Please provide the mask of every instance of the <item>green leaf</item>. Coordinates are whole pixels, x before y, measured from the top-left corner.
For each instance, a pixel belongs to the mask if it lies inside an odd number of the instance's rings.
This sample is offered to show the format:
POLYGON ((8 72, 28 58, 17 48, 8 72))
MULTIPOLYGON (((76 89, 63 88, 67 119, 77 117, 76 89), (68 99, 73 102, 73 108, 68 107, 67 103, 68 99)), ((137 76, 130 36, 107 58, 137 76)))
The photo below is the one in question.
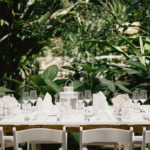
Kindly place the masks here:
POLYGON ((61 68, 66 69, 72 71, 78 71, 74 68, 69 66, 64 66, 61 68))
POLYGON ((122 37, 120 38, 122 39, 128 43, 132 50, 136 55, 140 54, 140 53, 134 44, 129 41, 129 39, 122 37))
POLYGON ((60 92, 61 91, 60 87, 57 86, 57 84, 54 84, 56 83, 46 78, 44 80, 46 84, 47 85, 48 85, 51 90, 56 93, 60 92))
POLYGON ((41 86, 41 91, 43 94, 44 95, 48 92, 51 94, 56 92, 52 90, 51 87, 50 87, 46 85, 45 86, 41 86))
POLYGON ((4 77, 4 79, 8 80, 20 85, 25 84, 15 79, 11 79, 11 78, 4 77))
POLYGON ((77 1, 76 3, 69 7, 64 9, 60 9, 51 15, 51 19, 56 19, 58 17, 63 16, 69 13, 71 9, 74 9, 72 8, 77 7, 75 6, 79 4, 77 1))
POLYGON ((134 67, 139 70, 141 69, 146 72, 147 71, 146 67, 142 64, 138 62, 132 61, 127 61, 127 64, 129 64, 133 67, 134 67))
POLYGON ((114 93, 116 89, 114 82, 106 79, 98 78, 101 83, 102 84, 106 86, 110 91, 114 93))
MULTIPOLYGON (((140 41, 140 46, 141 54, 144 54, 144 49, 143 42, 141 37, 141 35, 139 39, 140 41)), ((144 65, 145 65, 145 56, 140 56, 142 57, 139 57, 140 62, 144 65)))
POLYGON ((87 72, 90 73, 96 73, 105 69, 101 68, 95 68, 90 65, 82 65, 82 69, 87 72))
POLYGON ((84 91, 85 82, 83 81, 79 81, 75 80, 77 81, 73 81, 73 84, 74 90, 77 90, 82 88, 82 91, 84 91))
POLYGON ((131 91, 126 88, 126 87, 119 83, 115 83, 115 85, 121 89, 123 91, 127 93, 131 93, 131 91))
POLYGON ((30 81, 36 85, 40 86, 45 85, 45 83, 43 79, 38 75, 30 75, 29 77, 30 81))
POLYGON ((133 74, 137 74, 141 76, 142 75, 141 72, 140 72, 137 70, 136 70, 129 68, 126 68, 122 69, 126 72, 128 73, 126 74, 132 75, 133 74))
POLYGON ((66 82, 68 79, 58 79, 53 82, 59 86, 64 86, 66 82))
POLYGON ((125 51, 121 50, 121 48, 113 45, 107 42, 103 42, 95 40, 87 40, 83 42, 90 42, 94 43, 92 42, 97 43, 104 45, 105 45, 120 53, 122 53, 125 57, 129 58, 129 56, 125 51))
POLYGON ((14 91, 4 87, 0 86, 0 93, 13 92, 14 92, 14 91))
POLYGON ((44 72, 42 76, 42 77, 45 81, 45 79, 48 80, 46 79, 51 80, 52 80, 57 76, 58 72, 58 66, 56 65, 51 65, 53 66, 49 66, 44 72))

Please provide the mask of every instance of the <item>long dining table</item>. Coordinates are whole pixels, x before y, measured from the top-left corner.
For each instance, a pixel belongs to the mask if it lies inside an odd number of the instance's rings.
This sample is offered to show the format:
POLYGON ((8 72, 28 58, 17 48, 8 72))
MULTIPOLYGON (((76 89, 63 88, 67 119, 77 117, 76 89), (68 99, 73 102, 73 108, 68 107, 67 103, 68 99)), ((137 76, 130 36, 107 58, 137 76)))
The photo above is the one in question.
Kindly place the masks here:
POLYGON ((124 129, 128 129, 133 126, 134 132, 138 133, 142 133, 143 126, 144 127, 146 127, 149 131, 150 129, 150 121, 142 122, 125 122, 121 121, 115 122, 105 122, 101 121, 97 122, 93 122, 89 121, 90 122, 78 122, 74 123, 68 122, 34 122, 21 122, 23 123, 15 122, 0 122, 0 126, 2 126, 5 133, 12 133, 12 128, 15 127, 16 127, 17 130, 20 130, 32 128, 45 128, 56 129, 60 130, 64 127, 62 126, 66 126, 67 133, 68 132, 79 132, 79 128, 82 127, 84 128, 82 129, 86 129, 103 128, 115 128, 124 129))
MULTIPOLYGON (((143 126, 144 127, 146 127, 149 131, 150 129, 150 118, 146 119, 142 117, 141 113, 135 113, 135 115, 127 119, 121 120, 104 119, 104 117, 101 117, 97 119, 84 120, 84 118, 81 119, 78 115, 74 114, 71 116, 67 118, 66 116, 66 118, 59 121, 55 118, 57 117, 53 115, 45 119, 44 118, 35 120, 33 119, 26 121, 23 118, 23 117, 16 119, 15 120, 16 116, 14 116, 14 118, 9 119, 4 119, 0 120, 0 126, 2 126, 5 133, 12 133, 12 128, 15 127, 16 127, 17 130, 20 130, 32 128, 48 128, 61 130, 64 127, 62 126, 66 126, 67 133, 68 132, 79 132, 79 129, 82 125, 83 129, 106 128, 113 128, 128 129, 133 126, 134 132, 138 133, 142 133, 143 126)), ((105 113, 107 112, 102 112, 105 113)))

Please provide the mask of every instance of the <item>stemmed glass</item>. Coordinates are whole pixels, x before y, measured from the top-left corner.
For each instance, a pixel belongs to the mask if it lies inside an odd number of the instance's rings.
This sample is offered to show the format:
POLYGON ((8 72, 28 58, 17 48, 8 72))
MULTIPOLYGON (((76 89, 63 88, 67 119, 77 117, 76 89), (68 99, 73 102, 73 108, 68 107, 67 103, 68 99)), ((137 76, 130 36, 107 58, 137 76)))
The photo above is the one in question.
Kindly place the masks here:
POLYGON ((55 97, 55 103, 57 107, 57 110, 56 115, 58 123, 60 120, 61 122, 62 115, 62 111, 61 107, 60 103, 61 105, 59 95, 57 92, 54 97, 55 97))
POLYGON ((133 90, 132 99, 135 104, 137 104, 138 101, 140 97, 139 98, 139 93, 136 89, 134 92, 133 90))
POLYGON ((86 101, 87 105, 88 107, 89 105, 89 104, 92 100, 92 94, 91 90, 85 90, 84 100, 86 101))
POLYGON ((29 92, 23 92, 22 99, 23 104, 24 102, 24 108, 26 116, 25 117, 25 121, 28 120, 27 111, 27 104, 28 104, 30 100, 29 96, 29 92))
POLYGON ((29 92, 23 92, 22 99, 23 102, 26 106, 27 104, 28 103, 30 99, 29 96, 29 92))
POLYGON ((33 106, 34 106, 34 105, 37 100, 37 94, 36 90, 31 90, 30 93, 30 100, 33 106))
POLYGON ((84 102, 83 99, 84 101, 84 96, 83 92, 78 92, 78 109, 81 110, 82 110, 84 106, 84 102))
POLYGON ((147 99, 147 91, 145 90, 140 90, 140 100, 142 103, 143 105, 144 103, 147 99))

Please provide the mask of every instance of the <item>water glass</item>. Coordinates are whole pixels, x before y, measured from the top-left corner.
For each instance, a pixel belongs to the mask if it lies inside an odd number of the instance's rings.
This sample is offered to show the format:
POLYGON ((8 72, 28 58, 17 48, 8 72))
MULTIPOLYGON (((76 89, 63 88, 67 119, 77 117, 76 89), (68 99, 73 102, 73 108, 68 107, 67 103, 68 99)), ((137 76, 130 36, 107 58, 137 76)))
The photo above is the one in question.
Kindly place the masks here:
POLYGON ((147 99, 147 90, 140 90, 140 100, 142 103, 143 105, 144 103, 147 99))
POLYGON ((84 99, 87 105, 88 107, 89 105, 89 104, 92 100, 92 94, 91 90, 85 90, 85 92, 84 99))
POLYGON ((29 97, 29 92, 23 92, 22 98, 22 102, 26 105, 29 101, 30 100, 29 97))
MULTIPOLYGON (((26 115, 27 113, 27 104, 28 104, 30 100, 29 96, 29 92, 23 92, 22 99, 23 105, 21 106, 25 106, 23 108, 25 112, 26 115)), ((25 119, 26 121, 26 116, 25 119)))
POLYGON ((132 100, 134 103, 134 109, 137 110, 137 107, 138 101, 140 98, 139 92, 136 90, 134 92, 133 90, 132 96, 132 100))
POLYGON ((37 94, 36 90, 31 90, 30 93, 30 100, 33 106, 34 106, 34 105, 37 100, 37 94))
POLYGON ((136 89, 135 91, 133 91, 132 95, 132 99, 134 103, 137 103, 140 97, 139 98, 139 93, 136 89))
POLYGON ((78 109, 81 110, 84 108, 84 93, 82 92, 78 92, 78 109))

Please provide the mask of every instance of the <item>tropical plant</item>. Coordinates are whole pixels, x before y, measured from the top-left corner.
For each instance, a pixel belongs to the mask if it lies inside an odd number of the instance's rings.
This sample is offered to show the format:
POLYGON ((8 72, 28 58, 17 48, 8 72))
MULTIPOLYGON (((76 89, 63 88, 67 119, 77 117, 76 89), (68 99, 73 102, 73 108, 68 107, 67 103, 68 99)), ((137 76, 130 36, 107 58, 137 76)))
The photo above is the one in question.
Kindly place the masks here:
POLYGON ((0 94, 9 93, 15 92, 14 91, 4 87, 0 86, 0 94))
POLYGON ((127 41, 130 46, 130 47, 132 50, 134 55, 127 61, 126 62, 127 66, 123 69, 127 74, 127 78, 126 80, 130 83, 131 83, 129 87, 130 87, 131 90, 137 88, 147 89, 147 91, 150 87, 150 41, 147 37, 145 40, 140 37, 139 39, 130 39, 127 41), (139 46, 135 45, 134 43, 135 41, 137 45, 137 40, 139 40, 139 46))
POLYGON ((39 64, 36 60, 36 56, 42 55, 45 45, 49 45, 50 41, 49 39, 56 27, 58 23, 51 18, 51 15, 58 9, 63 7, 63 2, 57 0, 53 1, 43 0, 45 1, 36 0, 38 1, 32 0, 18 1, 10 0, 12 1, 4 0, 0 0, 0 65, 0 85, 2 85, 15 89, 15 85, 8 81, 3 78, 7 77, 21 81, 25 80, 28 75, 33 73, 38 73, 39 64))
POLYGON ((19 85, 17 93, 19 98, 20 97, 21 97, 23 91, 28 91, 32 89, 36 90, 39 96, 44 97, 47 92, 52 96, 54 103, 54 95, 62 90, 61 87, 66 83, 67 79, 57 79, 58 70, 58 66, 56 65, 51 65, 44 71, 42 75, 33 74, 28 76, 27 82, 21 82, 17 80, 13 79, 8 79, 12 82, 17 83, 15 84, 19 85))

